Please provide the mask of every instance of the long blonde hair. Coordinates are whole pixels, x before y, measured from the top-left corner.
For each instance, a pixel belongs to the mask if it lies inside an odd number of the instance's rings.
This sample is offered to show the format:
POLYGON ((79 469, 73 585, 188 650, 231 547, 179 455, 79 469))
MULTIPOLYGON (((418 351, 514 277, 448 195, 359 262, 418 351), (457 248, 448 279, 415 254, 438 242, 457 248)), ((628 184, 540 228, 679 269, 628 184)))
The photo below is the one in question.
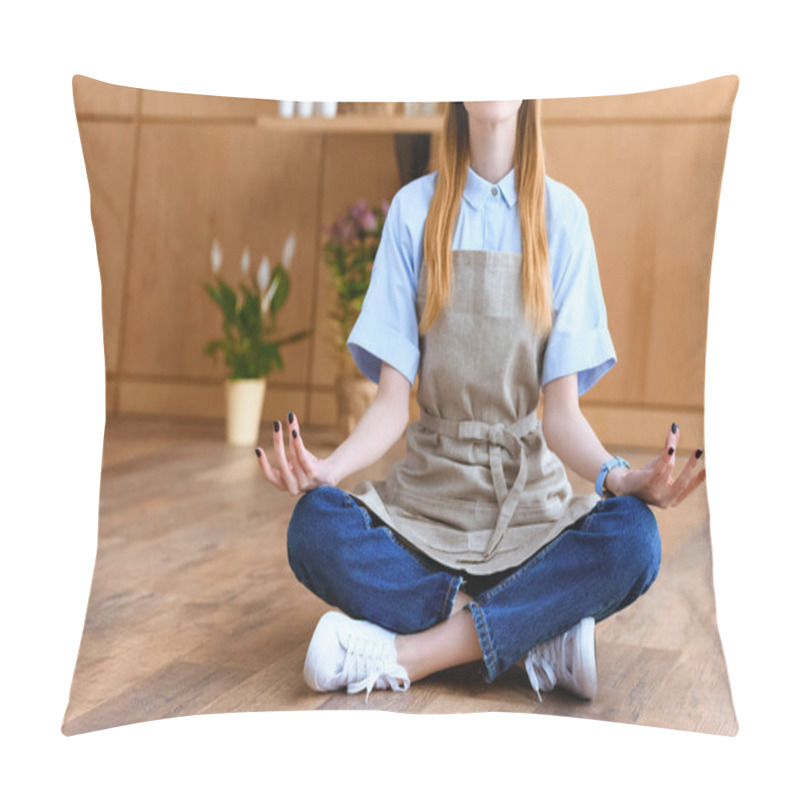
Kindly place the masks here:
MULTIPOLYGON (((545 168, 541 129, 541 100, 523 100, 518 112, 514 154, 515 180, 522 244, 522 278, 523 300, 526 316, 537 331, 543 335, 548 334, 552 326, 552 293, 545 220, 545 168)), ((427 270, 427 299, 420 323, 420 332, 426 334, 448 300, 452 269, 451 250, 454 231, 466 182, 469 162, 469 135, 468 114, 462 102, 447 103, 439 156, 438 176, 429 209, 424 234, 424 258, 427 270)))

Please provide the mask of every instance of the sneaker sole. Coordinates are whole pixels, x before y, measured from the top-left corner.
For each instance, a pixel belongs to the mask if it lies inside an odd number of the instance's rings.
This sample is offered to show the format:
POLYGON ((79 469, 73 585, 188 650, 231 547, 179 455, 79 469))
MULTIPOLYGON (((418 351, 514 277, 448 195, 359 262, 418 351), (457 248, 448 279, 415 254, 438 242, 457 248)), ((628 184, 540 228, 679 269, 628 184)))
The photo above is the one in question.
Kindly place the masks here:
POLYGON ((578 648, 579 659, 573 668, 576 681, 575 693, 582 698, 588 700, 593 699, 597 691, 596 646, 596 630, 594 618, 588 617, 581 620, 577 634, 580 644, 578 648))

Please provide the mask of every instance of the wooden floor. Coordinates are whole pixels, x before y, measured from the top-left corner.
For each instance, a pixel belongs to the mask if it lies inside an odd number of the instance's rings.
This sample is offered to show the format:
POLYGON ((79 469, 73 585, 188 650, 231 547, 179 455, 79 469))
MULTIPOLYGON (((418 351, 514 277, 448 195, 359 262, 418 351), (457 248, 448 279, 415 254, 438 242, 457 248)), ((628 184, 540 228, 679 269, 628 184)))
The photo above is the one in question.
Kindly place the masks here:
MULTIPOLYGON (((715 615, 706 495, 702 487, 681 508, 656 512, 662 534, 663 559, 660 576, 650 591, 632 606, 597 626, 599 693, 588 703, 556 690, 538 702, 522 670, 515 667, 492 684, 485 684, 472 664, 416 682, 407 693, 374 692, 365 706, 364 695, 316 694, 305 688, 301 673, 308 639, 326 606, 294 579, 285 557, 285 532, 295 499, 273 489, 263 479, 252 448, 224 445, 222 424, 108 418, 105 436, 99 515, 99 545, 84 630, 62 730, 69 735, 143 721, 186 715, 243 711, 342 709, 437 713, 504 711, 597 719, 727 735, 736 734, 737 726, 715 615)), ((331 432, 304 430, 306 441, 320 456, 337 444, 331 432)), ((379 477, 403 451, 402 442, 369 475, 379 477)), ((628 452, 630 462, 642 464, 651 454, 628 452)), ((587 483, 572 478, 576 491, 591 491, 587 483)), ((272 433, 264 427, 261 443, 268 446, 272 433)), ((344 485, 350 489, 363 474, 344 485)))

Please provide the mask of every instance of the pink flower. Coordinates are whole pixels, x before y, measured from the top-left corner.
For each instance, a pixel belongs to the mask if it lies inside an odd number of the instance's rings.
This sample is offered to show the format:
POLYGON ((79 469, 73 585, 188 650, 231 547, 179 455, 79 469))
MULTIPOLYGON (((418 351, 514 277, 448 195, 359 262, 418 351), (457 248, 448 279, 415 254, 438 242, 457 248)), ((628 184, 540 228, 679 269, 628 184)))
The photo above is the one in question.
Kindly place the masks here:
POLYGON ((362 199, 357 202, 350 210, 350 218, 357 223, 360 227, 364 227, 364 219, 366 214, 370 213, 366 201, 362 199))
POLYGON ((355 240, 357 233, 356 225, 350 220, 346 220, 342 226, 341 233, 344 244, 350 244, 355 240))
POLYGON ((348 235, 352 235, 351 231, 353 230, 354 224, 352 220, 349 216, 346 215, 339 218, 336 223, 337 233, 341 242, 347 241, 348 235))
POLYGON ((381 202, 379 207, 371 208, 363 198, 348 208, 344 214, 333 222, 328 229, 328 240, 330 244, 348 247, 358 242, 370 238, 370 234, 376 234, 379 226, 379 220, 384 220, 391 204, 386 199, 381 202))
POLYGON ((362 217, 362 227, 367 231, 374 231, 377 227, 377 219, 372 211, 368 210, 362 217))

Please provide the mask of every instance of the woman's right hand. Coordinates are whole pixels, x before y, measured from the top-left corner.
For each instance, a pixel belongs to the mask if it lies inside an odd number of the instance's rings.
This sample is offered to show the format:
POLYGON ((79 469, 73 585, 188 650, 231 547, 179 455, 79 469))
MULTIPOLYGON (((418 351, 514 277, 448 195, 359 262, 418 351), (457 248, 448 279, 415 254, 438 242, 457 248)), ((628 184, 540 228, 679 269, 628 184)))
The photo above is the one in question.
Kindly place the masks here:
POLYGON ((304 447, 296 415, 288 414, 289 449, 288 458, 285 450, 282 427, 277 421, 274 427, 273 442, 276 468, 272 466, 262 448, 257 448, 256 453, 265 478, 278 489, 297 495, 323 485, 335 486, 347 478, 375 463, 404 434, 409 416, 409 401, 411 385, 406 377, 388 364, 382 363, 377 394, 347 438, 326 459, 318 459, 304 447))
POLYGON ((296 416, 291 411, 288 416, 289 424, 289 454, 287 459, 284 443, 282 426, 277 420, 274 424, 273 443, 277 468, 272 467, 263 448, 256 448, 256 452, 263 474, 268 481, 282 491, 286 491, 295 496, 323 485, 337 485, 328 459, 319 459, 307 450, 302 441, 296 416))

